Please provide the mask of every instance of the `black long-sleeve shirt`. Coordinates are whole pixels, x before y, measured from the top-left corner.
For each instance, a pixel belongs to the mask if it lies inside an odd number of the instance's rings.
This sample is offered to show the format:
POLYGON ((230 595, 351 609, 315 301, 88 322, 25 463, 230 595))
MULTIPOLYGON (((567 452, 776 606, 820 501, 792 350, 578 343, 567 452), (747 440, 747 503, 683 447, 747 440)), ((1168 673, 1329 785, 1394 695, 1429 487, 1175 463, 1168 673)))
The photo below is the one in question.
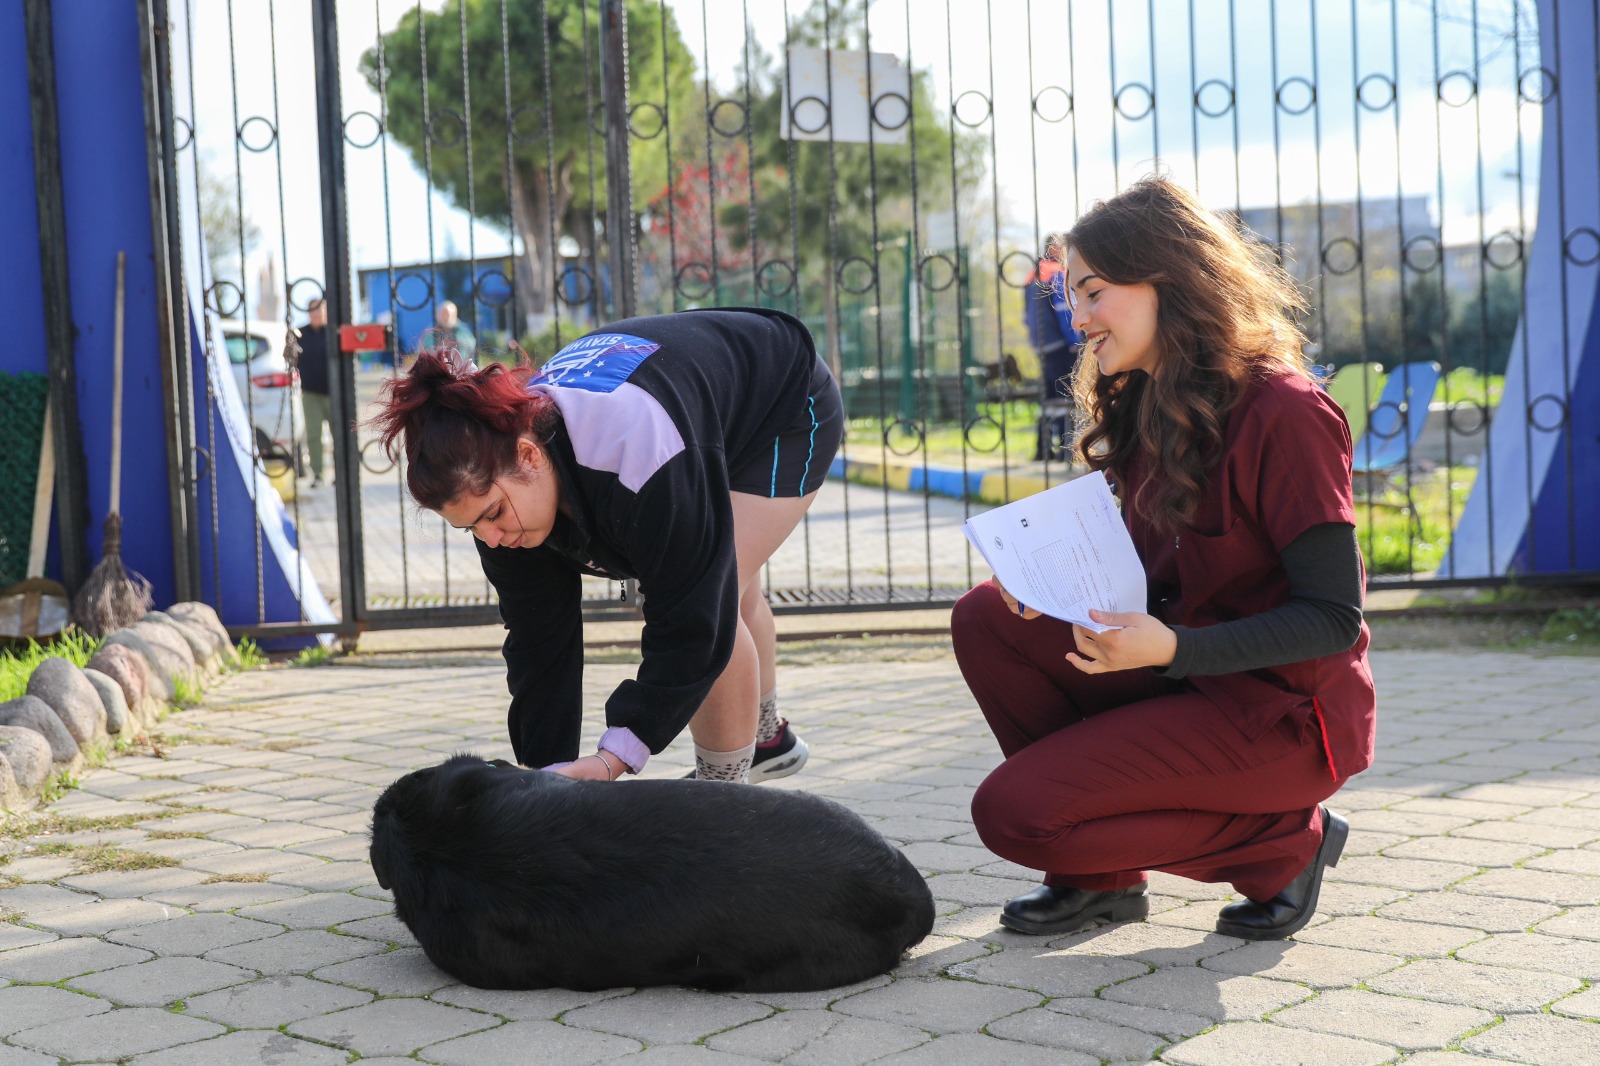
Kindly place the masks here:
POLYGON ((1269 611, 1210 626, 1194 628, 1175 626, 1178 650, 1172 663, 1158 672, 1172 678, 1236 673, 1314 659, 1350 648, 1359 636, 1362 618, 1363 587, 1360 557, 1354 527, 1341 523, 1324 523, 1309 528, 1286 547, 1280 556, 1290 589, 1290 601, 1269 611))

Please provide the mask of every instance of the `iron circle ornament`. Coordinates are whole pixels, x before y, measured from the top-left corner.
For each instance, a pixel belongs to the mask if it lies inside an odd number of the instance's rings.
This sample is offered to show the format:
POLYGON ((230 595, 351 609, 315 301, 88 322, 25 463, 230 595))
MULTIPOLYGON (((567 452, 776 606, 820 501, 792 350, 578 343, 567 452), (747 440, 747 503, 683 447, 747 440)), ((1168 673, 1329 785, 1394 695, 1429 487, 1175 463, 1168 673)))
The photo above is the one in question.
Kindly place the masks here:
POLYGON ((286 448, 275 444, 270 449, 264 450, 257 448, 253 456, 253 465, 270 478, 280 477, 290 472, 294 465, 294 460, 286 448))
POLYGON ((761 264, 755 275, 756 285, 761 292, 771 297, 783 297, 794 291, 797 283, 797 275, 795 269, 788 261, 780 259, 771 259, 761 264), (773 276, 782 277, 782 284, 778 285, 773 282, 773 276))
POLYGON ((712 269, 708 264, 698 261, 689 261, 682 266, 674 273, 674 288, 683 297, 690 300, 699 300, 712 293, 716 287, 712 269))
POLYGON ((1005 429, 992 415, 984 414, 968 419, 963 428, 963 440, 966 446, 977 452, 984 453, 993 452, 1005 442, 1005 429), (975 431, 984 426, 990 427, 994 434, 994 439, 986 445, 979 442, 975 437, 975 431))
POLYGON ((311 303, 325 299, 325 290, 322 282, 315 278, 307 276, 303 276, 290 283, 287 289, 287 302, 292 309, 305 313, 309 313, 311 309, 311 303), (304 285, 312 286, 315 291, 302 302, 296 298, 296 292, 304 285))
POLYGON ((433 279, 419 271, 407 270, 395 276, 391 285, 391 299, 394 305, 404 310, 417 311, 430 306, 434 299, 435 291, 433 279), (401 285, 413 278, 423 286, 423 297, 414 303, 408 303, 401 297, 401 285))
POLYGON ((476 303, 493 308, 503 307, 510 303, 514 295, 514 278, 501 271, 487 270, 479 273, 470 289, 472 298, 476 303), (493 283, 492 289, 487 283, 493 283))
POLYGON ((1566 400, 1550 391, 1543 395, 1537 395, 1528 402, 1528 424, 1544 434, 1552 434, 1566 424, 1566 400), (1555 422, 1547 424, 1538 417, 1540 412, 1555 407, 1555 422))
POLYGON ((181 116, 174 116, 173 121, 173 130, 175 135, 181 132, 181 136, 173 136, 173 151, 182 151, 190 147, 193 143, 193 125, 181 116))
POLYGON ((1032 108, 1035 115, 1045 122, 1054 124, 1063 121, 1074 112, 1074 100, 1072 94, 1060 86, 1052 85, 1042 89, 1033 97, 1032 108))
POLYGON ((1386 442, 1403 434, 1409 421, 1409 412, 1406 404, 1390 400, 1386 400, 1374 406, 1369 414, 1367 426, 1370 433, 1379 439, 1386 442), (1381 412, 1391 412, 1394 416, 1387 432, 1375 428, 1377 415, 1381 412))
POLYGON ((186 479, 186 487, 191 488, 200 483, 210 476, 212 469, 212 459, 211 452, 202 446, 194 445, 191 450, 196 461, 193 466, 193 474, 186 479))
POLYGON ((955 260, 949 255, 941 253, 926 254, 918 263, 917 271, 919 282, 931 292, 941 292, 951 287, 959 279, 959 271, 955 260), (945 272, 942 282, 935 280, 941 276, 937 268, 942 268, 945 272))
POLYGON ((1354 239, 1349 237, 1338 237, 1327 242, 1321 250, 1320 256, 1322 264, 1331 274, 1344 275, 1352 273, 1361 266, 1363 258, 1361 244, 1354 239), (1348 249, 1349 259, 1348 263, 1341 264, 1336 258, 1335 252, 1348 249))
POLYGON ((1230 84, 1220 79, 1211 79, 1197 86, 1193 95, 1193 102, 1196 109, 1208 117, 1219 118, 1231 112, 1236 105, 1236 92, 1230 84), (1220 106, 1208 107, 1205 100, 1208 90, 1220 89, 1224 95, 1220 106))
POLYGON ((1523 259, 1524 251, 1523 241, 1520 237, 1508 230, 1503 230, 1484 241, 1482 249, 1483 258, 1491 266, 1498 270, 1505 271, 1515 266, 1523 259))
POLYGON ((368 111, 358 110, 346 116, 341 125, 342 136, 346 143, 357 149, 369 148, 378 143, 385 132, 384 125, 380 117, 368 111), (364 140, 357 140, 352 134, 352 125, 359 119, 366 119, 372 123, 372 135, 364 140))
POLYGON ((1568 261, 1578 266, 1590 266, 1600 262, 1600 231, 1590 227, 1580 227, 1568 233, 1563 241, 1563 254, 1568 261), (1586 242, 1590 250, 1588 255, 1580 255, 1577 250, 1580 245, 1580 240, 1586 242))
POLYGON ((796 100, 789 108, 790 126, 804 134, 815 135, 828 128, 831 122, 831 109, 829 103, 822 98, 814 95, 808 95, 796 100), (808 125, 801 120, 801 109, 807 107, 812 104, 811 110, 820 110, 821 119, 813 125, 808 125))
POLYGON ((873 101, 870 112, 873 125, 887 131, 896 131, 906 126, 912 116, 911 103, 907 96, 898 92, 887 92, 880 95, 873 101), (899 108, 897 121, 887 121, 880 112, 880 108, 887 100, 899 108))
POLYGON ((744 135, 749 129, 749 116, 745 105, 737 100, 725 98, 712 105, 707 112, 707 123, 712 130, 723 137, 732 138, 744 135), (731 109, 737 115, 737 122, 730 128, 724 128, 722 116, 726 109, 731 109))
POLYGON ((360 461, 362 468, 372 474, 379 475, 387 473, 395 468, 397 464, 397 460, 381 447, 381 438, 373 437, 362 444, 359 453, 360 461), (379 458, 378 464, 373 462, 371 455, 375 449, 379 458))
POLYGON ((1443 261, 1443 248, 1441 242, 1430 234, 1422 234, 1409 239, 1402 245, 1402 258, 1406 267, 1416 273, 1428 273, 1439 268, 1443 261))
POLYGON ((1489 411, 1484 403, 1474 400, 1458 400, 1449 405, 1447 416, 1447 426, 1452 433, 1461 436, 1471 436, 1483 432, 1489 421, 1489 411), (1472 412, 1472 421, 1462 426, 1459 416, 1462 412, 1472 412))
POLYGON ((1464 70, 1454 70, 1442 75, 1436 83, 1436 97, 1438 101, 1450 107, 1462 107, 1477 97, 1479 89, 1476 76, 1471 72, 1464 70), (1452 99, 1452 90, 1446 86, 1465 85, 1465 95, 1452 99))
POLYGON ((999 264, 998 273, 1002 282, 1013 289, 1021 289, 1033 283, 1038 264, 1030 253, 1019 250, 1014 250, 1003 257, 999 264), (1026 266, 1026 271, 1020 280, 1013 280, 1012 263, 1019 258, 1026 266))
POLYGON ((427 123, 427 135, 429 140, 442 147, 451 148, 461 145, 465 140, 467 127, 466 120, 460 112, 445 107, 433 112, 427 123), (453 135, 447 136, 445 130, 451 130, 453 135))
POLYGON ((267 151, 277 142, 278 132, 274 124, 264 116, 253 116, 244 120, 238 127, 236 131, 236 138, 239 144, 247 150, 252 152, 259 153, 267 151), (258 145, 251 142, 251 136, 248 132, 257 122, 267 130, 267 139, 258 145))
POLYGON ((511 112, 508 122, 510 136, 516 142, 525 144, 534 143, 543 136, 545 125, 545 117, 542 111, 533 105, 522 105, 511 112), (525 114, 531 114, 535 122, 535 129, 531 132, 525 132, 519 129, 520 121, 525 114))
POLYGON ((898 417, 883 430, 883 441, 885 448, 898 457, 908 457, 920 449, 925 438, 925 430, 920 423, 902 417, 898 417), (897 445, 897 441, 910 441, 906 446, 897 445))
POLYGON ((234 318, 242 311, 244 303, 244 293, 239 285, 227 279, 216 279, 205 289, 205 300, 214 313, 223 318, 234 318), (230 305, 224 305, 224 290, 231 291, 233 299, 230 305))
POLYGON ((1559 81, 1555 73, 1548 68, 1540 66, 1526 69, 1518 77, 1518 93, 1520 98, 1526 102, 1543 105, 1556 95, 1559 89, 1559 81))
MULTIPOLYGON (((955 97, 951 105, 952 116, 963 125, 972 128, 980 126, 990 118, 993 112, 993 102, 987 95, 978 90, 968 90, 955 97), (963 115, 964 101, 975 99, 981 103, 982 113, 971 119, 963 115)), ((970 107, 965 109, 971 111, 970 107)))
POLYGON ((657 103, 645 101, 631 105, 628 117, 628 127, 631 135, 642 140, 650 140, 660 136, 667 129, 667 120, 664 108, 657 103), (653 113, 656 123, 654 129, 641 128, 637 118, 641 112, 653 113))
POLYGON ((1310 111, 1317 103, 1318 97, 1316 84, 1301 75, 1285 79, 1275 88, 1274 97, 1276 106, 1287 114, 1300 115, 1310 111), (1296 104, 1291 101, 1294 90, 1302 91, 1304 95, 1303 102, 1296 104))
POLYGON ((594 105, 591 109, 589 117, 590 127, 596 135, 604 137, 606 133, 606 123, 605 106, 603 102, 594 105))
POLYGON ((1528 423, 1536 429, 1543 432, 1554 432, 1564 427, 1568 418, 1569 409, 1566 399, 1552 393, 1545 393, 1530 401, 1527 408, 1528 423), (1552 407, 1555 409, 1556 421, 1548 424, 1540 419, 1540 412, 1552 407))
POLYGON ((1153 90, 1141 83, 1133 82, 1123 86, 1116 91, 1113 102, 1116 112, 1129 121, 1136 121, 1144 119, 1153 112, 1155 105, 1153 90), (1144 98, 1144 107, 1136 113, 1130 113, 1129 108, 1124 105, 1125 97, 1131 92, 1142 93, 1144 98))
POLYGON ((1394 79, 1387 75, 1373 72, 1359 81, 1356 88, 1357 102, 1365 109, 1372 112, 1384 111, 1395 104, 1397 97, 1396 85, 1394 79), (1369 99, 1369 95, 1374 95, 1376 91, 1369 86, 1378 86, 1383 92, 1383 96, 1369 99))
POLYGON ((567 264, 562 270, 557 280, 557 296, 565 305, 577 307, 588 303, 593 299, 595 292, 594 278, 588 269, 578 264, 567 264), (576 278, 581 282, 569 296, 568 290, 568 278, 576 278))
POLYGON ((842 290, 853 295, 862 295, 872 290, 877 285, 878 275, 876 266, 869 260, 860 256, 850 256, 840 262, 835 271, 835 278, 838 285, 842 290), (852 284, 847 278, 853 276, 864 279, 858 284, 852 284))

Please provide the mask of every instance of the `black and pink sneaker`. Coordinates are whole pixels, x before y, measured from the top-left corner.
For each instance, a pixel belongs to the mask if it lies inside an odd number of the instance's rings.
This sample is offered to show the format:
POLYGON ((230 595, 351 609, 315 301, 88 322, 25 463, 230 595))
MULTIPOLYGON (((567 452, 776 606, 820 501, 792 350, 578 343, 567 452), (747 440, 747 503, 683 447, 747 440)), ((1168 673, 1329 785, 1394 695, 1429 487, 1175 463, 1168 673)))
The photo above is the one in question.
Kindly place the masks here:
POLYGON ((798 772, 806 763, 809 753, 808 746, 791 727, 787 719, 780 719, 779 733, 770 741, 756 745, 748 780, 752 784, 788 776, 798 772))

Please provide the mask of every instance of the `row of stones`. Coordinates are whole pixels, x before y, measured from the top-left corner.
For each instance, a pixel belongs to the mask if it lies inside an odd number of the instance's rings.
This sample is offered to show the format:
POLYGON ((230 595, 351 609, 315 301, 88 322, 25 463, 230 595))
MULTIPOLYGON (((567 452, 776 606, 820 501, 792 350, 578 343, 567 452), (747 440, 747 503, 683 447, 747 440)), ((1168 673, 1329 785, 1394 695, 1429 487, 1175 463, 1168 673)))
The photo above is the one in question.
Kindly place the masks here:
POLYGON ((152 611, 134 625, 109 633, 82 670, 67 658, 54 656, 43 659, 30 675, 25 695, 0 704, 0 806, 12 809, 30 806, 40 797, 53 775, 78 771, 89 754, 115 737, 130 737, 149 727, 170 704, 182 684, 198 688, 238 661, 227 631, 212 608, 201 602, 184 602, 163 611, 152 611))

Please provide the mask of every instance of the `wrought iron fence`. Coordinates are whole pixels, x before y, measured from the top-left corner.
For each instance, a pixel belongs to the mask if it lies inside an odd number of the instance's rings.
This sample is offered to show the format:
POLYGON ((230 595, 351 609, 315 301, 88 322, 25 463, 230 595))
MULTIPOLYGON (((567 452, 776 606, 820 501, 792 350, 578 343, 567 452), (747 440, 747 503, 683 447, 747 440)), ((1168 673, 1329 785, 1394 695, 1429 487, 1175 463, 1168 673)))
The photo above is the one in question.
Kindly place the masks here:
MULTIPOLYGON (((401 472, 358 425, 385 379, 440 327, 483 361, 524 349, 541 359, 577 334, 619 317, 715 304, 778 306, 806 320, 843 385, 851 424, 842 459, 806 525, 769 567, 769 590, 781 610, 942 604, 981 576, 959 530, 966 514, 1073 476, 1048 432, 1062 413, 1025 321, 1046 234, 1139 175, 1163 168, 1277 250, 1312 298, 1306 330, 1357 435, 1360 537, 1374 581, 1401 585, 1599 571, 1581 537, 1583 436, 1574 400, 1585 337, 1566 327, 1579 300, 1595 301, 1598 181, 1572 179, 1594 155, 1595 75, 1595 42, 1569 32, 1552 51, 1556 18, 1595 33, 1594 5, 1485 0, 1467 5, 1390 0, 1103 0, 880 0, 322 0, 216 4, 168 0, 175 66, 167 144, 192 214, 191 289, 202 293, 198 382, 209 392, 195 446, 219 455, 219 418, 248 425, 250 459, 284 497, 289 582, 318 584, 346 627, 492 620, 493 602, 466 537, 407 504, 401 472), (333 322, 373 324, 383 344, 334 358, 333 486, 313 488, 302 478, 304 415, 275 372, 229 374, 238 345, 278 348, 315 298, 326 298, 333 322), (285 437, 262 425, 261 406, 281 399, 285 437), (1551 267, 1538 264, 1540 222, 1558 247, 1551 267), (1539 332, 1531 313, 1561 314, 1561 328, 1539 332), (242 403, 223 402, 232 375, 242 403)), ((223 573, 221 549, 211 550, 213 588, 254 582, 265 622, 272 508, 253 509, 254 573, 223 573)), ((214 462, 194 487, 212 495, 210 538, 223 541, 214 462)), ((620 589, 593 583, 594 613, 618 609, 620 589)))

